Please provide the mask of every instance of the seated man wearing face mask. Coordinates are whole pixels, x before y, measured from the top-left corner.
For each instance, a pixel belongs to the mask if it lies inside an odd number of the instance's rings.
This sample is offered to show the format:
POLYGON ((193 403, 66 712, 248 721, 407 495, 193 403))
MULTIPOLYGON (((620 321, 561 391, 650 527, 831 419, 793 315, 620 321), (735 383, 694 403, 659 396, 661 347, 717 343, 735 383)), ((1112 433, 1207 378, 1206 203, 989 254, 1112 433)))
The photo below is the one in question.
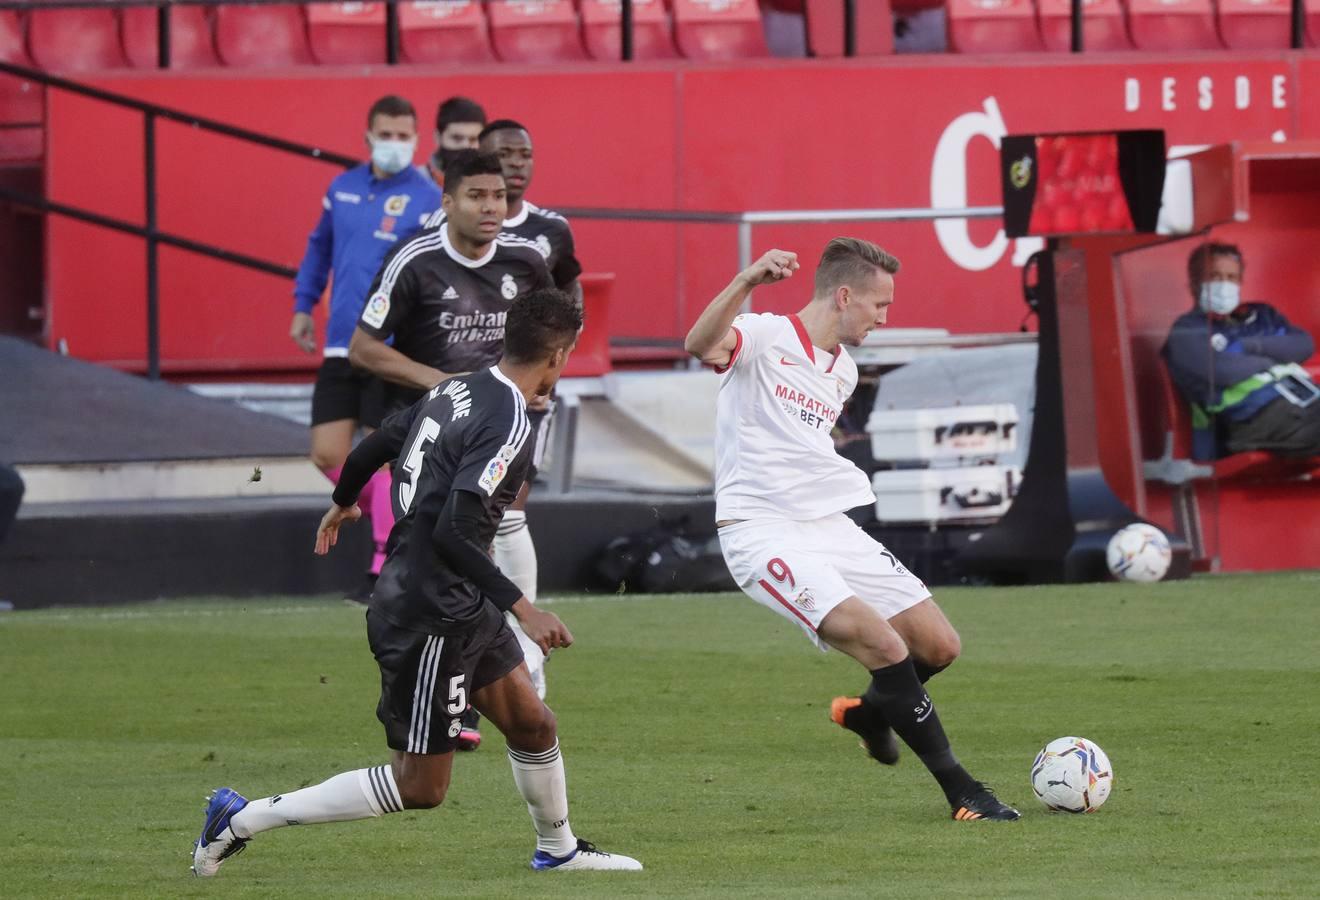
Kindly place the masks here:
MULTIPOLYGON (((368 113, 365 139, 371 159, 333 179, 323 198, 320 219, 312 232, 297 276, 290 338, 308 354, 317 350, 312 312, 333 273, 322 365, 319 369, 312 399, 311 454, 312 462, 336 484, 358 428, 376 429, 383 415, 384 388, 371 374, 353 367, 348 360, 348 346, 375 276, 388 252, 420 231, 427 218, 441 205, 441 191, 412 164, 417 142, 417 119, 413 104, 399 96, 386 96, 375 102, 368 113)), ((388 473, 379 473, 369 487, 363 507, 371 514, 377 550, 369 573, 351 599, 366 600, 384 557, 384 545, 394 521, 390 510, 388 473)))
POLYGON ((1241 249, 1231 244, 1207 243, 1195 248, 1189 259, 1189 283, 1197 307, 1175 321, 1163 351, 1174 382, 1191 406, 1193 430, 1193 456, 1203 460, 1251 450, 1264 450, 1290 456, 1320 455, 1320 389, 1301 365, 1316 350, 1312 337, 1267 303, 1241 303, 1240 294, 1244 265, 1241 249))

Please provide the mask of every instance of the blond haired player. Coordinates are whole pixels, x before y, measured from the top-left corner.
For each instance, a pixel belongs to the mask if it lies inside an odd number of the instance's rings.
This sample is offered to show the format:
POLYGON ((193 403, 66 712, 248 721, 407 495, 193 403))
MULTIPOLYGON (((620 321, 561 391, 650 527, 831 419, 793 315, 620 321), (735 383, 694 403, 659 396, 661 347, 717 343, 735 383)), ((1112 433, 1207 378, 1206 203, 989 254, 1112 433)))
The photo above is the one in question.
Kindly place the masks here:
POLYGON ((834 646, 869 670, 872 681, 860 697, 837 697, 830 708, 833 721, 859 735, 872 758, 891 765, 899 758, 894 732, 914 751, 942 787, 956 820, 1014 820, 1020 816, 959 765, 923 683, 954 661, 960 649, 959 637, 921 582, 844 514, 847 509, 876 502, 866 475, 836 453, 830 431, 857 382, 857 369, 844 345, 859 346, 869 332, 885 323, 900 262, 875 244, 852 238, 837 238, 828 243, 816 272, 812 299, 795 315, 738 315, 753 286, 789 279, 800 266, 794 253, 774 249, 736 277, 708 306, 687 335, 684 349, 723 374, 716 419, 716 516, 724 558, 733 577, 751 598, 797 624, 821 650, 834 646))

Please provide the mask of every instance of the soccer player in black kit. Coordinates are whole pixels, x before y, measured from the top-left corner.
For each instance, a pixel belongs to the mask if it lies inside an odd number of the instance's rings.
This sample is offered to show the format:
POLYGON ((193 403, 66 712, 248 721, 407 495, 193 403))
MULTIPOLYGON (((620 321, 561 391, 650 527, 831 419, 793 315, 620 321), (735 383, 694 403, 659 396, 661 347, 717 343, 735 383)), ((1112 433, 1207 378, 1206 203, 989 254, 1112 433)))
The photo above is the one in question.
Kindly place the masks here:
POLYGON ((525 479, 532 458, 526 402, 552 388, 576 340, 582 317, 571 297, 552 288, 521 296, 508 312, 504 354, 497 365, 443 381, 411 407, 389 417, 350 454, 316 538, 316 552, 325 553, 336 543, 340 526, 360 517, 356 495, 383 463, 398 459, 391 486, 397 519, 367 619, 368 640, 381 672, 381 694, 377 712, 393 755, 389 763, 339 774, 318 785, 250 802, 227 786, 211 795, 201 836, 194 846, 194 873, 210 877, 257 833, 289 825, 355 820, 441 805, 450 783, 454 744, 468 699, 505 734, 515 782, 528 808, 538 837, 532 869, 640 870, 642 865, 630 857, 606 853, 576 837, 569 823, 564 771, 554 716, 533 689, 518 643, 501 613, 511 611, 543 650, 570 646, 573 636, 554 614, 536 609, 485 554, 501 516, 525 479))
MULTIPOLYGON (((526 127, 511 119, 497 119, 481 130, 479 137, 479 149, 500 159, 506 187, 507 213, 503 223, 503 234, 523 238, 533 243, 544 256, 555 286, 571 294, 581 303, 583 291, 578 280, 583 268, 577 258, 572 231, 566 219, 557 213, 537 206, 525 198, 534 173, 534 156, 532 139, 526 127)), ((497 565, 536 602, 538 564, 525 513, 530 478, 520 495, 511 506, 499 528, 494 548, 497 565)), ((553 403, 549 397, 537 399, 529 409, 529 417, 537 431, 536 453, 533 473, 541 464, 541 457, 548 440, 553 403)), ((543 699, 546 693, 545 670, 535 648, 525 638, 520 637, 534 683, 543 699)), ((477 745, 480 737, 474 716, 465 722, 464 737, 477 745)), ((440 227, 447 221, 443 207, 428 220, 426 227, 440 227)))
POLYGON ((446 170, 442 207, 448 215, 443 226, 427 229, 397 248, 385 261, 374 282, 349 347, 349 361, 387 381, 390 412, 407 406, 448 376, 484 368, 498 361, 504 338, 505 316, 516 297, 551 284, 544 257, 532 241, 500 233, 507 209, 506 188, 498 158, 468 150, 458 154, 446 170))
MULTIPOLYGON (((350 361, 388 381, 387 409, 407 405, 446 376, 491 365, 499 356, 503 338, 503 316, 516 295, 550 283, 543 243, 505 232, 510 193, 499 157, 467 150, 456 154, 447 167, 441 213, 420 236, 402 246, 386 261, 373 286, 350 346, 350 361)), ((524 490, 499 528, 493 545, 497 564, 536 602, 536 557, 526 522, 524 490)), ((545 696, 544 662, 539 649, 514 625, 539 694, 545 696)), ((548 397, 534 400, 529 413, 534 431, 534 462, 538 462, 544 442, 548 397)), ((481 744, 476 713, 466 717, 458 748, 471 751, 481 744)))
MULTIPOLYGON (((576 256, 575 242, 568 221, 562 215, 534 204, 525 198, 534 173, 534 156, 532 139, 526 127, 511 119, 498 119, 483 127, 479 137, 479 147, 482 152, 492 154, 500 160, 506 185, 507 214, 503 224, 503 232, 532 241, 544 255, 555 286, 581 299, 581 288, 578 282, 582 267, 576 256)), ((447 219, 445 209, 436 211, 426 223, 427 228, 437 227, 447 219)))

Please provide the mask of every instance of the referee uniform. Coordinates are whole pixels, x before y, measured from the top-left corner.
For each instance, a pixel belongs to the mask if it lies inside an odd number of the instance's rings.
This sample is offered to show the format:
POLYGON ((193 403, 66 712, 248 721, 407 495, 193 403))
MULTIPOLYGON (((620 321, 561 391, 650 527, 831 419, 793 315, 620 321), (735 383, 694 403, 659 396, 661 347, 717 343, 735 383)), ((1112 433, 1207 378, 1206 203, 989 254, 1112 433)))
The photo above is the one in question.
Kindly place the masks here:
POLYGON ((319 370, 312 401, 312 425, 350 419, 372 428, 379 424, 383 411, 382 387, 372 376, 351 366, 347 359, 349 342, 373 280, 386 254, 421 230, 426 220, 440 207, 441 191, 411 165, 386 179, 376 179, 368 162, 335 177, 324 196, 322 214, 310 237, 295 283, 295 311, 310 314, 333 274, 323 362, 319 370))

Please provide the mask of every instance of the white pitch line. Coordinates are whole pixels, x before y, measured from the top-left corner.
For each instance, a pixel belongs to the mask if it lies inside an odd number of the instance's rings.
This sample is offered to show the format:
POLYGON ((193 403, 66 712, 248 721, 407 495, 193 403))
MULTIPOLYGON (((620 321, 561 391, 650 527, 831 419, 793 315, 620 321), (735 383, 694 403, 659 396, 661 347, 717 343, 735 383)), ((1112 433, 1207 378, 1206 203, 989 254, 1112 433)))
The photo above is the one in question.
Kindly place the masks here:
MULTIPOLYGON (((50 610, 12 611, 10 616, 0 611, 0 625, 34 622, 149 620, 172 618, 210 618, 239 615, 275 615, 321 613, 342 606, 337 601, 324 601, 295 606, 234 606, 227 603, 213 608, 199 606, 182 609, 157 609, 136 607, 131 609, 100 610, 71 609, 59 611, 50 610)), ((663 595, 633 594, 574 595, 558 597, 545 597, 538 600, 538 604, 547 606, 567 604, 626 602, 641 599, 653 599, 663 595)))
POLYGON ((293 613, 325 612, 326 607, 335 605, 327 603, 292 607, 236 607, 211 609, 199 608, 160 610, 141 609, 96 611, 88 610, 71 610, 62 612, 26 611, 13 611, 12 615, 0 614, 0 624, 38 621, 133 620, 137 619, 148 620, 168 618, 216 617, 228 615, 279 615, 293 613))

